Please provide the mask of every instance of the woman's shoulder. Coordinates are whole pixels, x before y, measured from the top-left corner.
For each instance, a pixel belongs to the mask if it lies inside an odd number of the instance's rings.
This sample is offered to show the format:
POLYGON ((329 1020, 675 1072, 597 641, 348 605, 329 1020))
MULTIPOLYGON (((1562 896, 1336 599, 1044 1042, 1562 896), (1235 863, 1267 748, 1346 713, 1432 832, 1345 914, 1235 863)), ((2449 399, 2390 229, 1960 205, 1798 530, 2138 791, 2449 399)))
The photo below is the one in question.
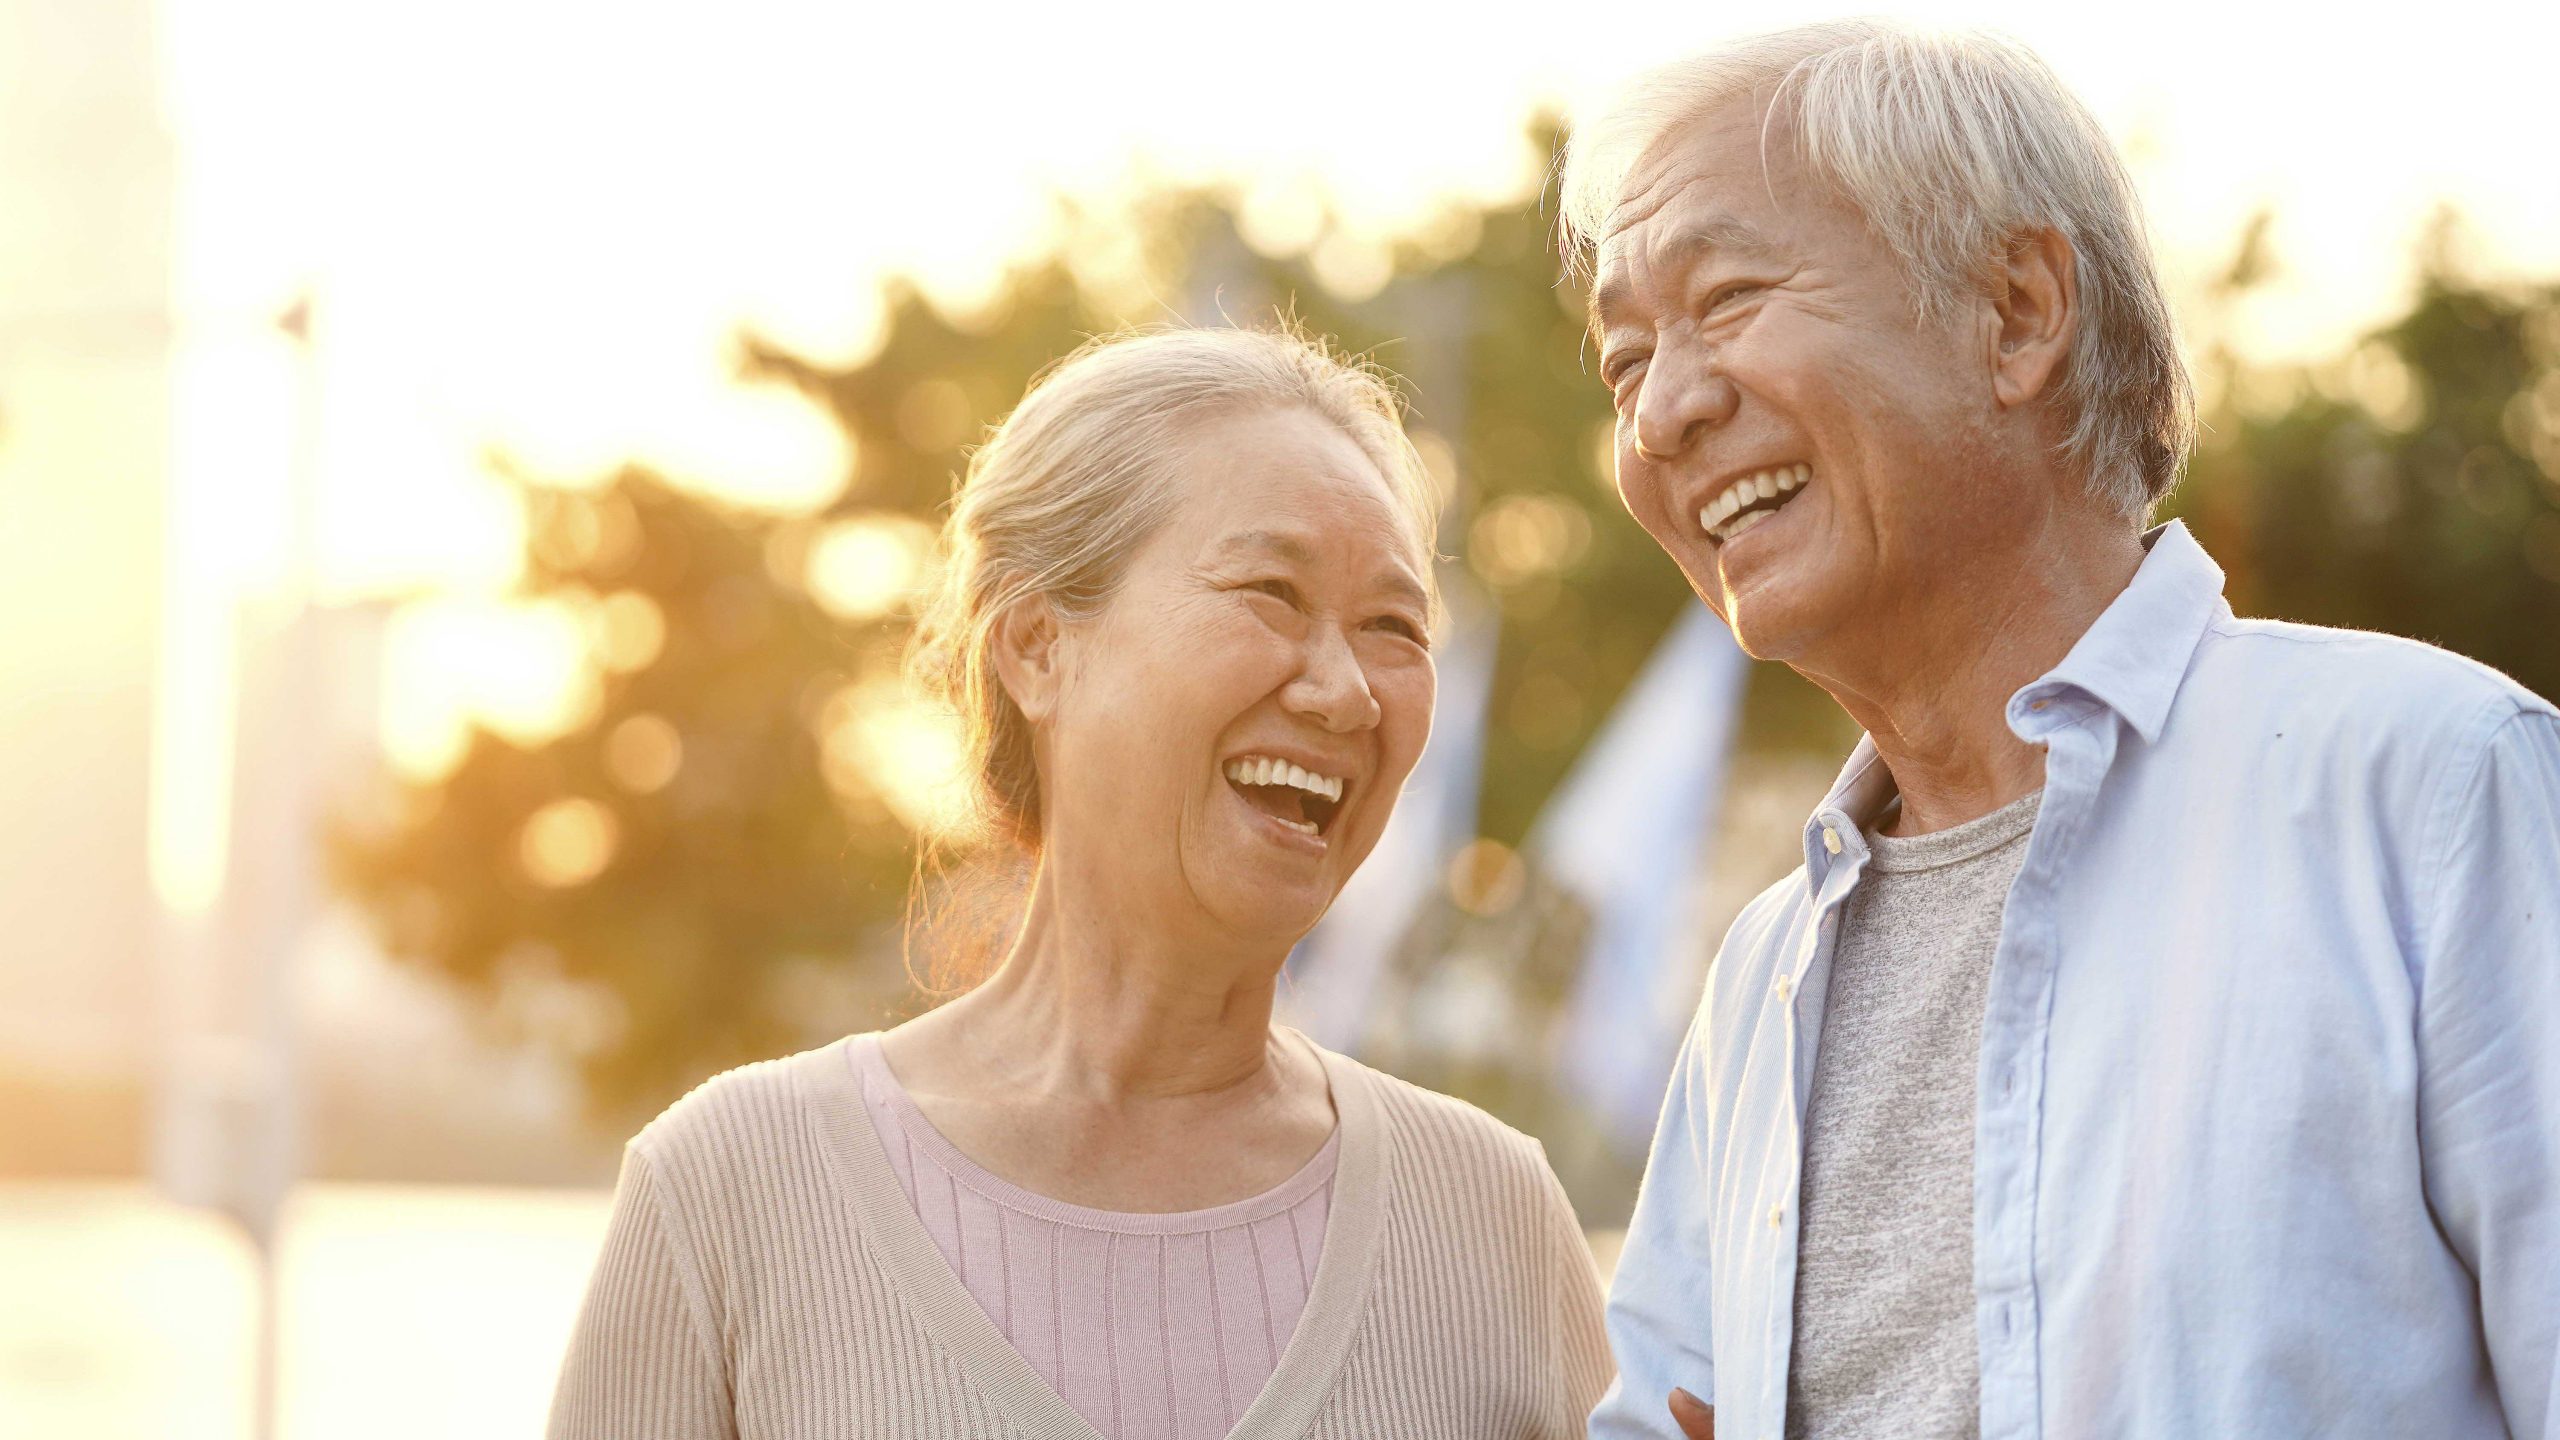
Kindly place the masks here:
POLYGON ((822 1135, 834 1111, 859 1101, 845 1039, 794 1054, 744 1064, 706 1078, 648 1122, 628 1142, 627 1151, 645 1165, 657 1185, 697 1204, 779 1170, 819 1168, 823 1163, 822 1135))
POLYGON ((1337 1082, 1358 1085, 1375 1109, 1390 1162, 1400 1168, 1417 1167, 1444 1179, 1476 1178, 1506 1188, 1525 1185, 1543 1193, 1557 1186, 1541 1142, 1463 1100, 1419 1086, 1338 1054, 1325 1051, 1327 1067, 1337 1082))

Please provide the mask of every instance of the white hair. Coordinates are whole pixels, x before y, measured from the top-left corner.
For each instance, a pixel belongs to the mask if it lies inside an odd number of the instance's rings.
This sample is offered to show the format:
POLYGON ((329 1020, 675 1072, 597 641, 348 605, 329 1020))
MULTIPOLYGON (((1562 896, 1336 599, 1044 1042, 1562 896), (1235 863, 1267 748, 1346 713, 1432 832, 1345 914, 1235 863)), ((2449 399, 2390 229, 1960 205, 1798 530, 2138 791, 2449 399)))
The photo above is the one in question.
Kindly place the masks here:
POLYGON ((2194 440, 2193 392, 2130 177, 2093 116, 2038 56, 2014 40, 1981 31, 1928 31, 1875 19, 1816 23, 1746 39, 1641 75, 1574 128, 1562 179, 1562 232, 1568 260, 1583 266, 1608 228, 1635 167, 1719 105, 1747 97, 1764 106, 1763 138, 1786 122, 1806 170, 1847 198, 1903 266, 1919 319, 1943 318, 1982 288, 2022 235, 2051 229, 2071 244, 2081 319, 2055 400, 2074 425, 2062 453, 2084 471, 2093 492, 2131 517, 2143 517, 2174 485, 2194 440))
POLYGON ((1013 604, 1036 597, 1066 617, 1090 616, 1108 604, 1136 551, 1182 504, 1185 448, 1204 422, 1261 409, 1301 409, 1349 437, 1378 470, 1410 531, 1435 621, 1439 604, 1431 567, 1440 501, 1433 481, 1401 425, 1402 400, 1385 371, 1286 330, 1173 329, 1096 338, 1037 379, 1016 409, 972 455, 943 532, 943 574, 910 642, 910 678, 957 711, 975 790, 977 830, 1036 850, 1044 819, 1028 724, 995 675, 995 628, 1013 604))

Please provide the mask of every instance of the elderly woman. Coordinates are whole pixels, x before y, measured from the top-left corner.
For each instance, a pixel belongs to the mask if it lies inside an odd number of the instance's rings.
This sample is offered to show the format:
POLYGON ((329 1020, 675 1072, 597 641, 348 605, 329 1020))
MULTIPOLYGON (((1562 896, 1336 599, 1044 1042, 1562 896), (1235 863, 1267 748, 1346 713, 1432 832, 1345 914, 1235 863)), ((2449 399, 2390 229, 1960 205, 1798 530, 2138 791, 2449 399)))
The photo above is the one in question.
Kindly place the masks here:
POLYGON ((920 632, 916 666, 963 714, 990 826, 1031 861, 1025 912, 992 974, 956 1000, 896 1028, 718 1076, 631 1141, 606 1244, 564 1366, 553 1437, 859 1437, 881 1440, 1576 1437, 1609 1375, 1596 1283, 1570 1208, 1536 1145, 1474 1110, 1332 1055, 1271 1019, 1280 967, 1376 842, 1427 734, 1433 697, 1433 502, 1378 378, 1292 336, 1190 330, 1096 343, 1041 380, 972 464, 949 522, 944 590, 920 632))

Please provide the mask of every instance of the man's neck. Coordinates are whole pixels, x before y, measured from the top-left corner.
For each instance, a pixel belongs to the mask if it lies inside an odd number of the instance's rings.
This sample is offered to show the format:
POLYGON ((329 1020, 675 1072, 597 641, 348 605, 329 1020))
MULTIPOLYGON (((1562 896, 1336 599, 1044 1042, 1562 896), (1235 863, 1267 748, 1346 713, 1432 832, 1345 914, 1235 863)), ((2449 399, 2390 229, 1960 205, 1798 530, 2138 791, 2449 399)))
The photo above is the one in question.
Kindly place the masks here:
POLYGON ((1796 667, 1828 691, 1870 735, 1902 798, 1886 833, 1908 836, 1941 830, 1991 813, 2042 787, 2043 751, 2016 738, 2004 710, 2009 697, 2056 666, 2128 584, 2143 558, 2138 536, 2128 528, 2092 528, 2059 546, 2040 546, 2037 553, 1971 567, 1965 580, 1889 619, 1890 628, 1832 667, 1796 667))

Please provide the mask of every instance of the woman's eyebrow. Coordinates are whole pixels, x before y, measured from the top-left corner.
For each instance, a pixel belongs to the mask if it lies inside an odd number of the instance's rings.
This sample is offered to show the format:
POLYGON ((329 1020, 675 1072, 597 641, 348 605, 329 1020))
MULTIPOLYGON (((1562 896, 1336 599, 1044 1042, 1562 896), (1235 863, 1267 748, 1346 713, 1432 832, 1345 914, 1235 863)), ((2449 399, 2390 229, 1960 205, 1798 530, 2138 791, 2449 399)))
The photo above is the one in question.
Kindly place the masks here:
POLYGON ((1373 581, 1370 588, 1374 592, 1383 592, 1408 600, 1416 606, 1427 609, 1429 604, 1427 593, 1413 577, 1401 570, 1384 574, 1373 581))
MULTIPOLYGON (((1215 553, 1221 556, 1242 552, 1256 552, 1273 555, 1299 565, 1313 565, 1315 558, 1313 547, 1302 537, 1291 533, 1267 530, 1252 530, 1231 535, 1219 544, 1215 553)), ((1370 591, 1390 594, 1428 608, 1428 594, 1422 585, 1407 572, 1399 570, 1383 573, 1369 583, 1370 591)))
POLYGON ((1222 555, 1243 551, 1256 551, 1273 555, 1300 565, 1313 564, 1314 550, 1303 538, 1292 534, 1266 530, 1253 530, 1232 535, 1220 544, 1217 551, 1222 555))

